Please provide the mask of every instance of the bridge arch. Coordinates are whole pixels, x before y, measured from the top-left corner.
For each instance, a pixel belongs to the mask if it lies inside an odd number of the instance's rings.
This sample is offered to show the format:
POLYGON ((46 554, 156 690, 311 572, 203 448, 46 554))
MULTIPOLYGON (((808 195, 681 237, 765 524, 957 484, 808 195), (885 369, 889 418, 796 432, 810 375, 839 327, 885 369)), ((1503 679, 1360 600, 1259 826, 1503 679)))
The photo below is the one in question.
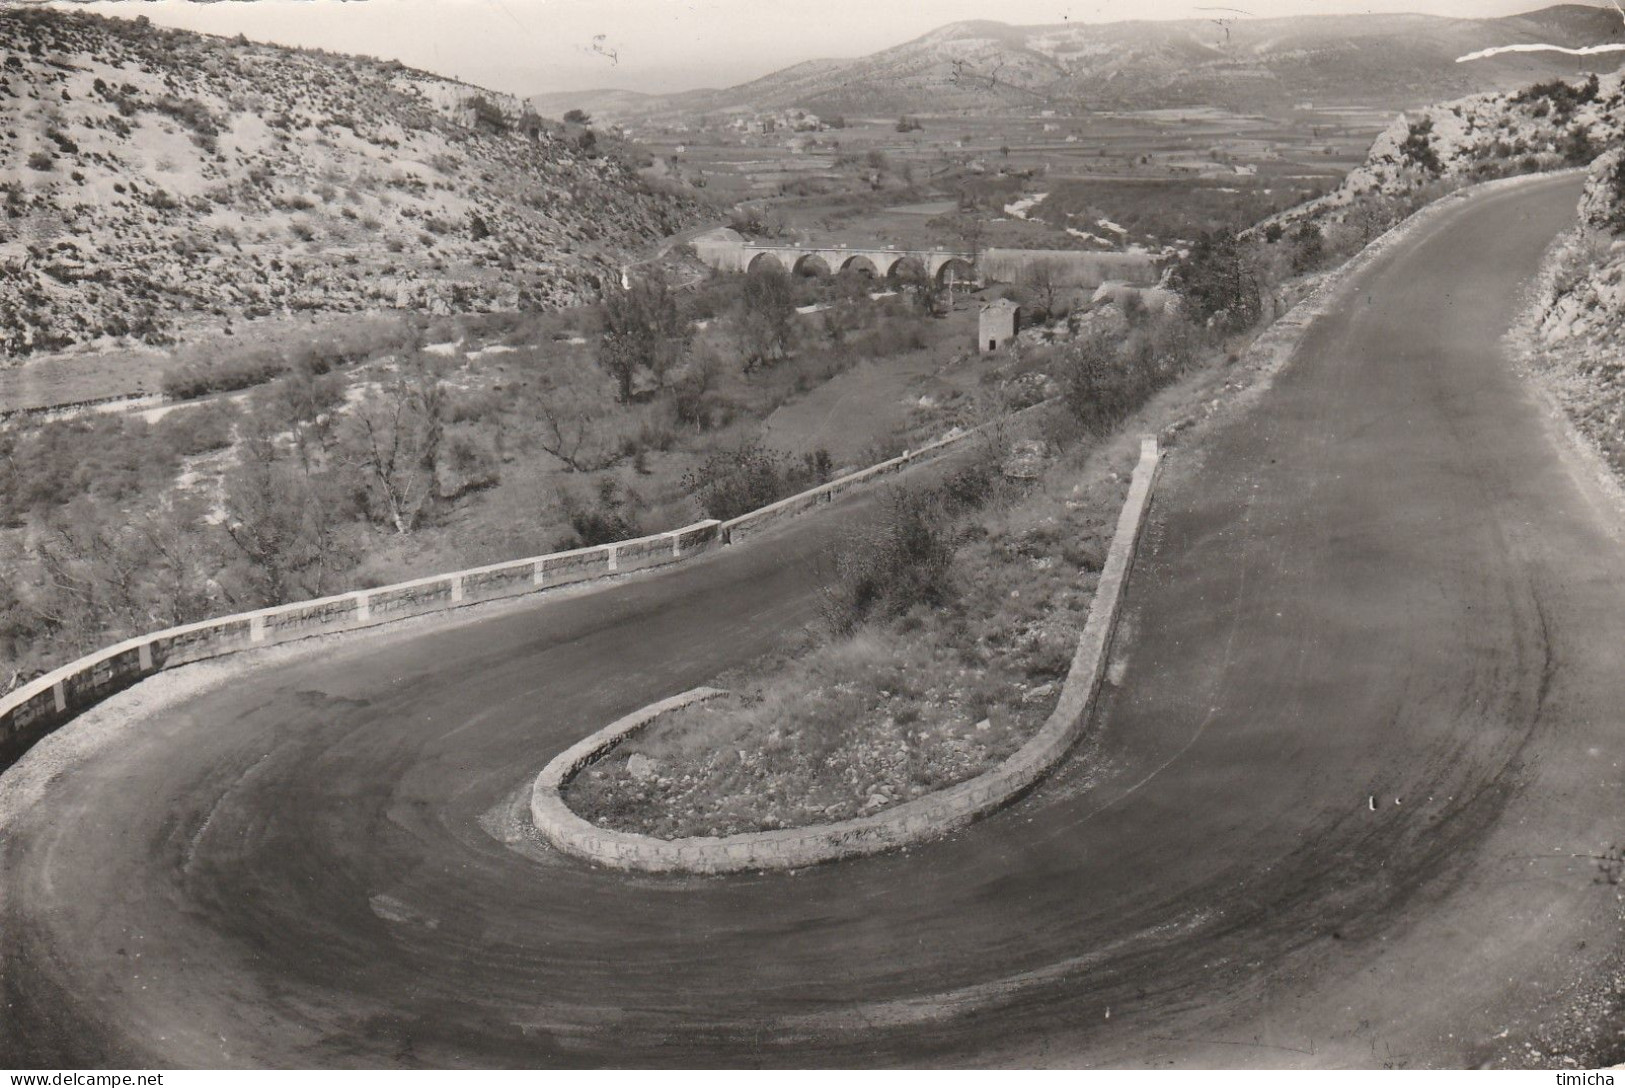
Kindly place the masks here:
POLYGON ((950 257, 942 262, 936 271, 935 278, 939 285, 948 283, 951 279, 957 283, 974 282, 976 277, 974 265, 968 260, 958 257, 950 257))
POLYGON ((797 258, 792 269, 794 274, 802 276, 815 276, 821 278, 828 278, 832 273, 830 265, 820 253, 806 253, 797 258))
POLYGON ((776 267, 781 271, 787 271, 783 261, 777 253, 772 251, 761 251, 751 258, 746 268, 746 273, 755 273, 765 271, 769 268, 776 267))
POLYGON ((929 278, 925 263, 916 256, 904 255, 891 262, 886 271, 887 278, 907 283, 925 283, 929 278))
POLYGON ((853 271, 874 278, 879 278, 879 270, 873 260, 863 254, 856 254, 846 259, 841 266, 841 271, 853 271))

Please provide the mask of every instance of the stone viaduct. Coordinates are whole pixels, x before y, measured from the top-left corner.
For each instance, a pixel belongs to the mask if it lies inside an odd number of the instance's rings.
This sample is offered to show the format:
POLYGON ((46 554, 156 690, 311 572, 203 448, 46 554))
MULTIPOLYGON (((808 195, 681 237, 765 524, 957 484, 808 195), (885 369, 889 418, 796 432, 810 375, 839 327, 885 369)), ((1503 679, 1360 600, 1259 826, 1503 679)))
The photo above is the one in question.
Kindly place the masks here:
POLYGON ((697 237, 691 242, 700 261, 720 271, 745 272, 768 261, 794 274, 832 274, 851 269, 879 278, 909 273, 918 278, 930 277, 940 284, 952 282, 1022 282, 1042 268, 1059 287, 1095 288, 1108 281, 1145 285, 1157 284, 1161 274, 1160 261, 1151 254, 986 248, 977 252, 939 247, 930 249, 754 242, 725 227, 697 237))

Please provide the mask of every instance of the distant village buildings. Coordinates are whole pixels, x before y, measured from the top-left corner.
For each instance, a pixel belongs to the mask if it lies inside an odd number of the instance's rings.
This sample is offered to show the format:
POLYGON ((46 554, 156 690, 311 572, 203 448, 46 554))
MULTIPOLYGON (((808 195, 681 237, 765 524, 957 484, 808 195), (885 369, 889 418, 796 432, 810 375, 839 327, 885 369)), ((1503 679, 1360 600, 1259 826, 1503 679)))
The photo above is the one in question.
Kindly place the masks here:
POLYGON ((730 123, 733 129, 741 133, 766 135, 781 131, 792 132, 821 132, 827 127, 822 119, 817 115, 801 109, 788 109, 778 112, 736 118, 730 123))

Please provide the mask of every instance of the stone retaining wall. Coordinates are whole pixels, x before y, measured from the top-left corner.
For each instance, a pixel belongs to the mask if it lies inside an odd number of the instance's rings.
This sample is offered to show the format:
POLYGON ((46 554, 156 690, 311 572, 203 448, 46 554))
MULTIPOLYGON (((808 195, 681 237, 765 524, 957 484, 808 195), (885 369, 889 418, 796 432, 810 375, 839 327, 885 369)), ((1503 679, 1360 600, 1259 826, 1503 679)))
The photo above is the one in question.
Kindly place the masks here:
POLYGON ((532 784, 531 817, 538 831, 562 852, 615 868, 638 871, 719 873, 769 869, 790 869, 888 850, 934 838, 965 825, 1018 797, 1061 759, 1081 735, 1102 680, 1124 590, 1145 519, 1160 460, 1156 438, 1146 437, 1088 616, 1056 708, 1037 733, 1000 766, 973 779, 873 815, 828 824, 758 833, 667 840, 598 827, 575 814, 564 802, 561 791, 580 769, 663 715, 724 693, 703 687, 651 705, 596 732, 552 760, 532 784))

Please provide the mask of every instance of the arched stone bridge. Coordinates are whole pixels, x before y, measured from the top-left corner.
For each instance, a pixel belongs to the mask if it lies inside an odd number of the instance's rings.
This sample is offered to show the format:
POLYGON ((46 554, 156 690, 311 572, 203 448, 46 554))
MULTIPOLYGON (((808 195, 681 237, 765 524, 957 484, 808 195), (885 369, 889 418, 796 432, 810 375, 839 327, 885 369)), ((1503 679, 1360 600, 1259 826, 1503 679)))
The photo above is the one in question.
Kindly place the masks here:
POLYGON ((911 272, 917 278, 929 277, 939 283, 995 281, 1020 282, 1039 269, 1046 270, 1057 286, 1094 288, 1109 280, 1139 284, 1155 284, 1160 277, 1160 262, 1151 254, 987 248, 977 252, 940 247, 920 249, 754 242, 725 227, 694 238, 692 244, 700 261, 720 271, 745 272, 766 263, 776 264, 789 273, 832 274, 854 269, 878 278, 911 272))
POLYGON ((848 270, 862 271, 878 278, 911 273, 918 278, 929 277, 944 284, 951 279, 962 282, 974 279, 976 256, 973 252, 945 249, 860 248, 748 242, 742 239, 711 240, 703 238, 695 241, 696 250, 704 263, 724 271, 748 271, 765 263, 776 263, 787 272, 829 275, 848 270))

